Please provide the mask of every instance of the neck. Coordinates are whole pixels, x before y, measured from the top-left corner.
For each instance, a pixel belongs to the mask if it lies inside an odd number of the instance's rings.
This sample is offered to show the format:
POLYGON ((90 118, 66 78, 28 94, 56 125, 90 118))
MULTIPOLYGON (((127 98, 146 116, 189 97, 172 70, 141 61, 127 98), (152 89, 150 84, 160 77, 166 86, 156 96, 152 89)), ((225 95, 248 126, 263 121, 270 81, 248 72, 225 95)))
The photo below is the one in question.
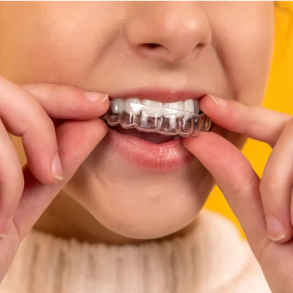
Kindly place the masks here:
MULTIPOLYGON (((53 201, 40 218, 34 227, 37 230, 49 233, 59 237, 70 239, 73 238, 83 242, 96 243, 117 244, 136 243, 141 243, 151 241, 149 240, 142 240, 129 238, 116 233, 108 229, 100 223, 87 211, 64 192, 61 192, 53 201)), ((189 232, 193 227, 195 223, 193 222, 183 229, 172 234, 155 240, 160 241, 169 239, 175 236, 182 236, 189 232)))

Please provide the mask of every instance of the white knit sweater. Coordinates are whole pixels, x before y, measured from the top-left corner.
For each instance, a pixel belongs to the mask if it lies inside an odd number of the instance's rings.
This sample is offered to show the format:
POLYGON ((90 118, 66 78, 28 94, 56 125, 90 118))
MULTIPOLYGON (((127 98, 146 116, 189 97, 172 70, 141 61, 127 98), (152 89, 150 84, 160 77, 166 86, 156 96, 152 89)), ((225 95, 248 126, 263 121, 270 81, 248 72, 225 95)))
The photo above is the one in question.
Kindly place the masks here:
POLYGON ((67 240, 56 238, 40 232, 33 231, 25 238, 15 259, 0 289, 0 293, 160 293, 269 293, 270 291, 259 266, 246 242, 243 241, 234 225, 222 216, 211 212, 204 211, 198 216, 196 228, 183 238, 176 238, 162 242, 153 241, 147 244, 119 246, 115 245, 93 244, 81 243, 75 240, 67 240))

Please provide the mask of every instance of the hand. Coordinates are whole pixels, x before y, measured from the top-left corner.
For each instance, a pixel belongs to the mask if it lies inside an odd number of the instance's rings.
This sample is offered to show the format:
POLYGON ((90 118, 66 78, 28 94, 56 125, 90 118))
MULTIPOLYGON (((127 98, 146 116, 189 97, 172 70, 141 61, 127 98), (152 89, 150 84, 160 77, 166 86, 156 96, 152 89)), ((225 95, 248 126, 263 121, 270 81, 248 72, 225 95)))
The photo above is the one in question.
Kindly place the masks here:
POLYGON ((293 244, 291 240, 293 232, 292 226, 293 218, 292 192, 293 178, 293 119, 290 115, 259 107, 251 107, 243 105, 236 101, 226 100, 207 95, 201 99, 200 108, 218 125, 230 131, 240 133, 251 138, 268 143, 273 149, 267 163, 261 181, 244 155, 231 143, 221 136, 213 132, 201 133, 197 139, 187 138, 183 140, 183 144, 190 152, 194 154, 213 176, 243 228, 253 252, 261 266, 272 292, 277 293, 293 292, 293 244))
POLYGON ((73 87, 49 84, 29 84, 20 86, 0 77, 0 210, 0 234, 3 238, 0 242, 0 282, 1 282, 11 263, 21 241, 53 199, 74 174, 80 165, 105 135, 108 128, 104 122, 97 118, 106 112, 109 106, 109 100, 106 94, 86 92, 73 87), (22 138, 25 151, 29 164, 22 170, 16 151, 8 135, 7 131, 22 138))

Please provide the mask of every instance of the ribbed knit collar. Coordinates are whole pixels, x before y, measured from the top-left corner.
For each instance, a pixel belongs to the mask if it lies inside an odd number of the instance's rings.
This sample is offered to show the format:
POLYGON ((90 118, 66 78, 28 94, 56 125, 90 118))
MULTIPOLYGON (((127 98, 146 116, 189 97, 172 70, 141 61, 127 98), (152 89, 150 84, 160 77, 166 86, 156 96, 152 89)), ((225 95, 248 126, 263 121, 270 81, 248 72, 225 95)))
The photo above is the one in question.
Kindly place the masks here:
POLYGON ((181 239, 177 237, 167 241, 161 242, 152 241, 146 244, 135 245, 135 244, 119 246, 115 245, 93 244, 81 243, 75 240, 65 240, 32 230, 22 243, 18 254, 7 276, 2 285, 5 291, 0 292, 25 293, 144 293, 185 293, 194 292, 205 293, 216 292, 232 280, 243 271, 251 254, 247 244, 242 241, 235 227, 222 217, 211 212, 203 211, 197 219, 196 227, 181 239))

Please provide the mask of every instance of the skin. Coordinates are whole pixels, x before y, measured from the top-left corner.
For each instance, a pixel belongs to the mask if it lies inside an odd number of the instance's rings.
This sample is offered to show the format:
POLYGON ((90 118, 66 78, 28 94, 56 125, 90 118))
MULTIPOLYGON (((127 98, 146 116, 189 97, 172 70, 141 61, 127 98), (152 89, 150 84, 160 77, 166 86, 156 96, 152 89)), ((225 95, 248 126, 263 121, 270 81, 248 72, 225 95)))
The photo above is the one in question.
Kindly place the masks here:
POLYGON ((288 164, 291 157, 290 147, 292 122, 291 116, 259 107, 263 99, 272 60, 274 23, 274 7, 272 2, 182 2, 52 3, 45 2, 29 3, 8 3, 0 3, 0 117, 1 163, 0 234, 6 238, 0 242, 0 280, 5 275, 20 242, 35 222, 38 229, 60 235, 95 242, 120 243, 145 241, 156 238, 164 239, 175 233, 182 234, 191 228, 208 195, 216 182, 223 192, 242 225, 255 255, 273 292, 291 292, 293 288, 291 278, 293 266, 290 262, 292 229, 290 206, 291 199, 292 171, 288 164), (98 117, 106 111, 109 102, 104 93, 112 95, 134 87, 161 87, 176 90, 201 86, 220 101, 226 102, 226 107, 219 107, 208 94, 200 100, 200 107, 216 124, 214 133, 202 133, 198 139, 185 138, 182 145, 195 156, 194 161, 183 168, 158 175, 131 165, 117 153, 112 152, 103 138, 108 128, 98 117), (261 181, 240 151, 247 137, 251 137, 268 143, 273 149, 261 181), (22 170, 6 130, 22 138, 29 165, 22 170), (272 219, 266 222, 266 216, 280 219, 285 231, 278 230, 272 219), (52 168, 52 161, 58 151, 62 169, 52 168))

